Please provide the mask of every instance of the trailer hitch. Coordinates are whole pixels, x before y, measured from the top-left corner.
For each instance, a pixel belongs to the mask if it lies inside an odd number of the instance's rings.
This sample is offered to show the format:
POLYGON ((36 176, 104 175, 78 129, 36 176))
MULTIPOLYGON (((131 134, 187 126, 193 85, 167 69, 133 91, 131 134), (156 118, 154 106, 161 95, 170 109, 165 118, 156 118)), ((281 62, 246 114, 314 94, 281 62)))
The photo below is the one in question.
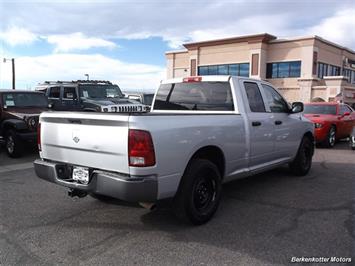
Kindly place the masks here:
POLYGON ((83 197, 87 196, 87 192, 81 190, 75 189, 70 189, 68 192, 68 196, 73 197, 77 196, 79 198, 83 198, 83 197))

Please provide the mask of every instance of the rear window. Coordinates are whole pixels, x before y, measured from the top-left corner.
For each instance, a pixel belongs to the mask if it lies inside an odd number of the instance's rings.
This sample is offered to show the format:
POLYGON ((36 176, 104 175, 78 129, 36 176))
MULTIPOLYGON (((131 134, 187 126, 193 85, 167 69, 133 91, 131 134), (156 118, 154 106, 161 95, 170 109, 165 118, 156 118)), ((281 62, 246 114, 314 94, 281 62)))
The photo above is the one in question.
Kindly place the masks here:
POLYGON ((3 94, 3 100, 4 104, 8 107, 47 107, 48 103, 46 98, 44 94, 40 93, 33 93, 27 92, 29 93, 23 92, 25 93, 16 92, 18 93, 7 93, 3 94))
POLYGON ((190 83, 184 83, 162 84, 157 93, 154 105, 154 110, 189 110, 212 111, 233 111, 234 107, 232 97, 230 84, 227 82, 192 82, 190 83))
POLYGON ((304 105, 304 113, 307 114, 325 114, 336 115, 336 105, 304 105))

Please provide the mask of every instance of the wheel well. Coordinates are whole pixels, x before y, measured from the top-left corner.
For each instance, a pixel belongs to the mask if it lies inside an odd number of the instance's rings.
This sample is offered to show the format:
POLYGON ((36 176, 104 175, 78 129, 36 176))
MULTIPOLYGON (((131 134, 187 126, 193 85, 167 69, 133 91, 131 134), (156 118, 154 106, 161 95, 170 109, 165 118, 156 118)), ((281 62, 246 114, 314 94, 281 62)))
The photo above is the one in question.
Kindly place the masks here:
POLYGON ((216 165, 221 175, 222 179, 223 179, 225 172, 225 158, 223 153, 221 149, 215 146, 207 146, 202 148, 201 148, 197 151, 196 151, 192 157, 189 162, 190 162, 194 159, 200 158, 201 159, 205 159, 210 161, 216 165))
POLYGON ((315 139, 314 138, 314 137, 312 133, 308 131, 308 133, 307 131, 304 135, 305 137, 309 137, 313 143, 315 139))
MULTIPOLYGON (((315 139, 313 134, 309 131, 305 133, 304 136, 305 137, 311 138, 310 139, 313 144, 314 142, 315 144, 315 139)), ((312 156, 314 153, 314 146, 312 150, 312 156)))

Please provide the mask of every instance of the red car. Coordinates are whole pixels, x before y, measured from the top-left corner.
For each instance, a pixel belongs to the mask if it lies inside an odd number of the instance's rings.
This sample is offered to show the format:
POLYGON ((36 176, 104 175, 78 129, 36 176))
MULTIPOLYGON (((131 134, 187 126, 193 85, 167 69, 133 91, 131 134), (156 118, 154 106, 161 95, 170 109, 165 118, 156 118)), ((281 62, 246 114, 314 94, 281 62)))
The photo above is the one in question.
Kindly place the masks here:
POLYGON ((314 103, 306 103, 304 106, 304 116, 313 122, 315 126, 315 138, 317 143, 320 143, 327 147, 333 147, 336 141, 336 140, 349 137, 355 124, 355 112, 351 107, 347 105, 334 102, 316 102, 314 103))

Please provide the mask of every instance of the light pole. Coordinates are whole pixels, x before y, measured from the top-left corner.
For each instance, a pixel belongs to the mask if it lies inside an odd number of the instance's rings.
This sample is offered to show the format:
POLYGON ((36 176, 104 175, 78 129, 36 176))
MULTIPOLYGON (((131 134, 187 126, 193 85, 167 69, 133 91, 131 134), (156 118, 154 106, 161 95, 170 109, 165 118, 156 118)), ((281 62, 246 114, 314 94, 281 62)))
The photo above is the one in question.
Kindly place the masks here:
POLYGON ((3 62, 6 63, 6 61, 11 60, 12 64, 12 89, 15 90, 15 60, 14 58, 8 59, 7 58, 3 58, 3 62))
POLYGON ((89 79, 89 74, 84 74, 87 78, 88 81, 89 79))

